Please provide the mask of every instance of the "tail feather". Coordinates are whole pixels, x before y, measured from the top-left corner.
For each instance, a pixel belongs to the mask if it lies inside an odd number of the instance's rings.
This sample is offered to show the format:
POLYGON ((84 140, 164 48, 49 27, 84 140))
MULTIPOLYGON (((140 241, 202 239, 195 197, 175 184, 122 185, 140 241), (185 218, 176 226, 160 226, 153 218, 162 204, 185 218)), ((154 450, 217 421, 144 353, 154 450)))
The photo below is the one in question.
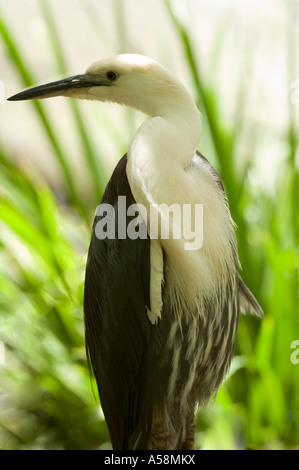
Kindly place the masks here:
POLYGON ((240 276, 239 277, 239 288, 240 304, 241 312, 245 314, 246 313, 248 313, 256 315, 260 317, 263 317, 264 313, 261 307, 256 299, 252 293, 246 285, 240 276))

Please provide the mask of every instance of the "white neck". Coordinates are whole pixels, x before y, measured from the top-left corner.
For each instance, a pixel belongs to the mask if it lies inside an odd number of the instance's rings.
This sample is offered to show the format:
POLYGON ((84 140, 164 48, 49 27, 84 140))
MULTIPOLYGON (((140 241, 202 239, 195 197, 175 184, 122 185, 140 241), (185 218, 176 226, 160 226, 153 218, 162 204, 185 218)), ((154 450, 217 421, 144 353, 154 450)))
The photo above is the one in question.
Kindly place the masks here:
MULTIPOLYGON (((192 161, 201 137, 201 115, 188 91, 181 85, 174 88, 170 96, 164 97, 159 112, 153 108, 150 113, 155 116, 143 123, 132 140, 128 154, 128 160, 127 175, 133 195, 137 202, 145 204, 149 201, 149 195, 158 203, 167 202, 171 188, 176 189, 176 176, 181 176, 182 170, 192 161), (161 200, 156 200, 160 193, 161 200), (163 198, 164 189, 166 192, 163 198)), ((171 202, 176 202, 174 198, 171 202)))

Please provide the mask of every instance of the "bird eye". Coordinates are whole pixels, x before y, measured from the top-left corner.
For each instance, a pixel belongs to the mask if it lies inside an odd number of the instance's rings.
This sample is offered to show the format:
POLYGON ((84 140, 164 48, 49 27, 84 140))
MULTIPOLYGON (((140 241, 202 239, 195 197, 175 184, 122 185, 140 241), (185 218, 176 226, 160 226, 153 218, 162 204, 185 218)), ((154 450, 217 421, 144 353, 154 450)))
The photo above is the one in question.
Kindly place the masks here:
POLYGON ((113 81, 114 81, 118 78, 118 74, 117 73, 113 71, 108 71, 110 72, 107 72, 106 76, 108 80, 113 81))

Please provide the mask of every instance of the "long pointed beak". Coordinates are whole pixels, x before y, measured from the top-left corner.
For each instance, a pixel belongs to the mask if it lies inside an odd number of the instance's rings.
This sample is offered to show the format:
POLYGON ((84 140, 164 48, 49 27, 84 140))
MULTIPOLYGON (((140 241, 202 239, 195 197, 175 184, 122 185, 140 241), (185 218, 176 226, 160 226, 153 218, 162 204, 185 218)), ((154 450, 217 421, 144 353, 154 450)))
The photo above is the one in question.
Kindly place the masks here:
POLYGON ((8 98, 9 101, 14 101, 36 99, 40 99, 57 96, 72 96, 72 91, 89 88, 97 86, 101 86, 110 84, 103 80, 99 80, 99 77, 93 81, 91 75, 87 74, 83 74, 81 75, 77 75, 64 79, 56 81, 46 84, 30 88, 8 98))

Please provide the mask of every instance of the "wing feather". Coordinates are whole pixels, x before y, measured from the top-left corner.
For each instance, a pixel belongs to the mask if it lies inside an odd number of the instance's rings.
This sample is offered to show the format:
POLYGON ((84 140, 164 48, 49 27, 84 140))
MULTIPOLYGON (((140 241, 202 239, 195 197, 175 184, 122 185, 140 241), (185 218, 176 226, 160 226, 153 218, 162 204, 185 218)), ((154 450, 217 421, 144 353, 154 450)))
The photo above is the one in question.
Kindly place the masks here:
MULTIPOLYGON (((128 238, 122 239, 117 238, 117 223, 119 215, 118 196, 126 196, 127 207, 135 202, 131 193, 126 174, 126 154, 118 164, 108 184, 101 203, 111 204, 115 211, 116 238, 100 240, 95 234, 96 226, 101 216, 95 218, 86 271, 84 303, 87 354, 97 381, 100 398, 114 449, 126 449, 130 437, 138 425, 138 420, 141 403, 143 369, 146 350, 149 340, 151 327, 146 314, 146 307, 150 308, 150 238, 132 240, 128 238)), ((126 217, 126 223, 133 218, 126 217)))

